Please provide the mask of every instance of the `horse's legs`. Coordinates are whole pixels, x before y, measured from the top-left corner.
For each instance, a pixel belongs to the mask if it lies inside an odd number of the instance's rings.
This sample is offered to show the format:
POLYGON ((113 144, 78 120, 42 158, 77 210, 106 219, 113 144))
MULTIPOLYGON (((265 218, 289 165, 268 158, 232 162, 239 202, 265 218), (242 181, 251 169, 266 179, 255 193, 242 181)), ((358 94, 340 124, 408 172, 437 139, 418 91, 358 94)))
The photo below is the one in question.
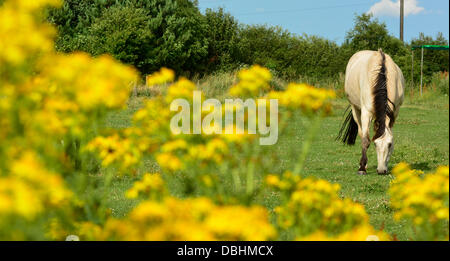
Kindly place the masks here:
POLYGON ((360 160, 360 167, 358 171, 358 174, 365 175, 366 173, 366 169, 368 160, 367 155, 367 150, 370 144, 370 137, 369 133, 370 123, 370 114, 366 111, 365 110, 363 114, 357 107, 352 105, 352 109, 353 117, 355 120, 358 126, 358 133, 361 138, 362 154, 362 156, 360 160))
POLYGON ((362 151, 362 156, 360 160, 360 167, 357 173, 363 175, 367 174, 366 171, 367 164, 368 160, 367 155, 367 149, 369 148, 370 142, 370 132, 369 134, 370 126, 370 112, 362 108, 361 113, 361 127, 360 131, 362 151))

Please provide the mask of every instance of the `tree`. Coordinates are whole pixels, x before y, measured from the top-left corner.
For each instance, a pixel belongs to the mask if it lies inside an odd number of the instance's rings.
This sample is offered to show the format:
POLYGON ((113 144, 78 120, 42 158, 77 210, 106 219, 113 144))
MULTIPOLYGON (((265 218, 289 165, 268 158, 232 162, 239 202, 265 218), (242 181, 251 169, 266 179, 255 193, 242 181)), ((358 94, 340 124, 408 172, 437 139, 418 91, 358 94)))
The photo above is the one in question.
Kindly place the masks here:
POLYGON ((347 33, 344 44, 341 47, 341 57, 347 61, 355 52, 363 50, 377 50, 381 48, 385 53, 389 54, 402 70, 406 80, 409 80, 410 74, 404 72, 410 71, 410 53, 408 50, 408 46, 395 37, 389 34, 385 23, 381 23, 378 19, 373 18, 372 14, 363 14, 355 17, 355 24, 352 30, 347 33))
POLYGON ((187 0, 153 0, 149 1, 139 0, 131 0, 135 7, 142 7, 146 9, 150 18, 149 25, 150 29, 156 40, 150 51, 150 56, 154 57, 152 62, 149 66, 149 72, 157 70, 163 66, 169 67, 177 71, 178 74, 182 73, 188 75, 194 73, 199 70, 207 57, 208 49, 208 40, 206 37, 207 25, 205 19, 199 11, 196 2, 192 2, 187 0))
POLYGON ((109 53, 123 62, 135 65, 144 75, 157 70, 163 66, 169 67, 176 70, 178 74, 188 74, 199 70, 207 57, 208 49, 208 41, 206 37, 207 25, 205 19, 198 10, 197 3, 187 0, 89 0, 83 1, 67 0, 60 9, 51 9, 49 15, 49 20, 57 26, 59 33, 56 46, 59 51, 68 52, 79 50, 87 51, 93 55, 98 55, 104 53, 109 53))
POLYGON ((259 64, 277 72, 282 72, 286 65, 286 63, 290 62, 287 51, 289 47, 289 40, 291 36, 290 33, 279 27, 270 27, 263 25, 254 25, 250 26, 242 26, 242 27, 239 33, 239 60, 244 64, 259 64))
POLYGON ((220 69, 225 70, 229 70, 236 66, 238 59, 238 41, 239 25, 235 18, 228 13, 223 12, 223 8, 220 8, 216 11, 208 8, 205 13, 205 17, 208 27, 206 35, 209 41, 207 66, 209 71, 220 69))
POLYGON ((350 48, 354 52, 362 50, 378 50, 380 47, 385 52, 389 54, 405 54, 407 50, 402 42, 395 37, 389 34, 385 23, 380 23, 378 19, 374 19, 372 14, 363 14, 355 17, 355 24, 353 29, 347 32, 343 48, 350 48))
POLYGON ((133 65, 142 72, 146 72, 150 71, 150 66, 154 61, 150 51, 155 44, 156 46, 156 40, 149 27, 150 20, 146 10, 141 8, 134 8, 123 6, 113 6, 103 12, 101 16, 95 19, 87 31, 85 37, 86 44, 79 49, 89 52, 93 55, 98 55, 106 53, 112 54, 115 58, 125 63, 133 65))
MULTIPOLYGON (((433 72, 445 71, 449 71, 449 52, 440 50, 432 50, 424 49, 423 72, 425 76, 431 76, 433 72)), ((435 40, 432 36, 427 36, 423 33, 420 33, 418 38, 413 39, 411 42, 411 46, 430 45, 448 45, 448 40, 444 38, 443 33, 437 33, 435 40)), ((414 59, 416 62, 416 69, 420 65, 421 53, 420 49, 416 49, 414 52, 414 59)), ((420 71, 417 69, 415 70, 419 75, 420 71)), ((415 75, 416 79, 419 78, 415 75)))
POLYGON ((59 33, 55 43, 57 51, 70 52, 77 50, 84 46, 85 42, 83 39, 85 34, 89 27, 96 18, 100 17, 103 11, 113 5, 113 1, 99 0, 85 0, 81 1, 77 0, 65 0, 60 8, 49 8, 48 20, 57 27, 59 33))
POLYGON ((311 36, 305 35, 301 36, 293 35, 279 27, 270 27, 261 25, 243 27, 239 35, 240 39, 239 43, 240 57, 243 64, 259 64, 268 67, 277 73, 277 75, 284 78, 293 79, 303 76, 326 77, 335 75, 341 70, 340 61, 336 59, 339 53, 339 47, 336 43, 317 36, 311 36))

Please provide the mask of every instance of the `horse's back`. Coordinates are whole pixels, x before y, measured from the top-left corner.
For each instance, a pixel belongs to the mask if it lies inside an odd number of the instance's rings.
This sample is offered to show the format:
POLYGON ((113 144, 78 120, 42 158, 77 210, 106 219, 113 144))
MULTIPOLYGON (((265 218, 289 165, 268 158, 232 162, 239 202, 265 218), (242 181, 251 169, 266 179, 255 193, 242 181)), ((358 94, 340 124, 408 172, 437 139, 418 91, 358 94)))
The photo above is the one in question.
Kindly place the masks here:
POLYGON ((367 50, 356 52, 351 58, 348 63, 346 68, 345 83, 345 92, 350 103, 356 107, 361 108, 365 104, 370 107, 371 88, 369 87, 372 85, 375 78, 371 72, 375 69, 374 66, 380 62, 381 58, 378 52, 367 50))
POLYGON ((398 65, 396 64, 390 56, 386 55, 387 80, 388 93, 388 97, 394 104, 398 113, 398 108, 402 105, 404 98, 404 77, 402 72, 398 65))
MULTIPOLYGON (((345 79, 345 91, 348 99, 351 104, 359 108, 364 107, 369 111, 373 111, 373 101, 372 88, 376 80, 381 65, 382 57, 380 51, 363 50, 356 53, 351 57, 347 65, 345 79)), ((400 68, 399 68, 388 54, 384 54, 387 77, 387 86, 388 98, 398 107, 403 103, 403 91, 404 82, 403 75, 400 68)))

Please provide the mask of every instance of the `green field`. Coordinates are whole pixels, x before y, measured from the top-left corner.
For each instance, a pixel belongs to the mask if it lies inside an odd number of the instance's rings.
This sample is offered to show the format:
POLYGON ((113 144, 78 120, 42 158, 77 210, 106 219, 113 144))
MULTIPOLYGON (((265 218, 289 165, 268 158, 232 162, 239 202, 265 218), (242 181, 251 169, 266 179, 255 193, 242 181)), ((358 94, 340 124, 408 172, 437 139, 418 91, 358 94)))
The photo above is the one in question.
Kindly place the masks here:
MULTIPOLYGON (((304 176, 315 176, 341 185, 341 196, 350 198, 364 205, 369 216, 371 224, 376 228, 385 230, 399 240, 409 240, 410 229, 402 224, 395 223, 392 218, 392 210, 389 205, 389 197, 387 192, 392 175, 381 176, 376 174, 376 154, 373 144, 369 149, 368 175, 362 176, 356 174, 359 166, 360 150, 360 142, 358 137, 356 145, 352 147, 346 146, 336 141, 335 138, 340 128, 347 102, 343 99, 337 99, 334 104, 334 111, 333 115, 325 119, 317 135, 303 171, 304 176)), ((390 161, 390 168, 401 161, 409 163, 412 167, 426 172, 433 171, 438 165, 449 165, 449 101, 446 95, 429 94, 421 98, 409 94, 400 110, 400 114, 394 127, 395 149, 390 161)), ((289 135, 280 136, 276 148, 282 156, 278 166, 280 170, 285 169, 292 165, 296 157, 283 151, 300 152, 305 133, 305 128, 302 124, 302 119, 291 122, 289 135)), ((120 217, 129 211, 137 202, 124 198, 124 192, 139 178, 122 177, 114 180, 109 193, 109 202, 113 215, 120 217)), ((129 126, 132 113, 139 108, 141 101, 146 98, 141 96, 130 100, 128 109, 108 116, 106 125, 113 128, 122 128, 129 126)), ((145 172, 159 171, 156 163, 148 160, 142 164, 145 172)), ((270 209, 277 204, 277 197, 268 195, 262 203, 270 209)), ((171 185, 176 190, 171 193, 177 193, 175 184, 171 185)))

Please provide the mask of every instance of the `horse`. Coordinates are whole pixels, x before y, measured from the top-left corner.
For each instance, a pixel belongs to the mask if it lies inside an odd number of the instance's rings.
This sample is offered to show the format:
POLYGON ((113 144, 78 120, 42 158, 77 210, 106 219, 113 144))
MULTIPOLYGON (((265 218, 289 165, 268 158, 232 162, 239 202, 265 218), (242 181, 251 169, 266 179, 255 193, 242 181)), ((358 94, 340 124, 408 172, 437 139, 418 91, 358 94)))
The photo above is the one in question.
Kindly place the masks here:
POLYGON ((367 175, 367 150, 371 142, 370 135, 370 125, 373 119, 373 128, 375 133, 371 140, 375 143, 378 164, 377 167, 377 173, 381 175, 388 173, 388 163, 394 148, 394 139, 392 129, 404 99, 404 78, 401 70, 389 55, 380 50, 372 51, 366 50, 355 53, 350 59, 346 67, 345 80, 345 93, 350 104, 344 114, 348 112, 337 137, 345 144, 350 145, 354 145, 358 133, 361 139, 362 154, 358 174, 363 175, 367 175))

